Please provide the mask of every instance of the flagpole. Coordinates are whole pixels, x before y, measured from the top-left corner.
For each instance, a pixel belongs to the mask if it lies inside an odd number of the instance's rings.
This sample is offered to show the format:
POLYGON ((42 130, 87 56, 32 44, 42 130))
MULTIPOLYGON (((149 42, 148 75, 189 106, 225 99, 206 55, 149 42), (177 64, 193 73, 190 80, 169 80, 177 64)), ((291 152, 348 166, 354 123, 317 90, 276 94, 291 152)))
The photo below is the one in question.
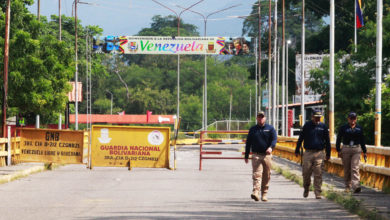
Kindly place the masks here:
POLYGON ((381 146, 381 100, 382 72, 382 30, 383 8, 383 0, 377 0, 377 23, 376 44, 376 103, 375 124, 375 146, 381 146))
POLYGON ((357 50, 357 19, 356 21, 357 17, 357 6, 356 1, 358 0, 354 0, 354 47, 355 45, 354 50, 356 54, 357 50))
POLYGON ((271 107, 271 100, 272 102, 271 96, 272 92, 271 91, 272 86, 271 81, 272 76, 271 73, 271 56, 272 58, 271 49, 272 48, 271 41, 271 36, 272 32, 271 23, 271 11, 272 9, 271 0, 269 0, 269 12, 268 27, 269 31, 268 42, 269 46, 268 47, 268 108, 267 115, 270 120, 269 121, 270 124, 272 124, 271 107))
MULTIPOLYGON (((334 0, 331 0, 330 3, 330 66, 329 73, 330 77, 329 82, 330 95, 329 106, 329 132, 330 140, 334 142, 334 48, 335 42, 334 44, 335 32, 335 4, 334 0)), ((355 22, 356 24, 356 20, 355 18, 355 22)))
POLYGON ((285 67, 285 0, 282 0, 282 120, 281 125, 282 129, 282 136, 286 136, 286 128, 285 119, 286 121, 285 114, 285 72, 286 74, 285 67))
MULTIPOLYGON (((277 129, 277 125, 278 123, 276 119, 277 105, 276 107, 277 91, 277 82, 276 84, 277 78, 277 0, 275 0, 274 3, 275 4, 274 9, 274 45, 273 52, 274 50, 273 59, 273 67, 272 86, 272 122, 273 127, 277 129)), ((278 130, 277 133, 278 135, 278 130)))
POLYGON ((305 122, 305 113, 304 102, 305 94, 304 96, 305 88, 305 0, 302 0, 302 32, 301 51, 301 118, 302 116, 301 126, 303 126, 305 122))

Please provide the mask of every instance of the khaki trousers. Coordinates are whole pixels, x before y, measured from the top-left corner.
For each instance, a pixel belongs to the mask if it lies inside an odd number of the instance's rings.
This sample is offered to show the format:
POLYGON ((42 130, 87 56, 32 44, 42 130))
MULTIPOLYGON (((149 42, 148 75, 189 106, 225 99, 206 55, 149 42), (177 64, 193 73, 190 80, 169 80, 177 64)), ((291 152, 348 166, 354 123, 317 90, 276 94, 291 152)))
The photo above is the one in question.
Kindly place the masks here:
POLYGON ((303 185, 305 190, 309 190, 309 188, 311 184, 311 178, 312 172, 314 175, 314 191, 316 196, 320 196, 322 191, 321 189, 322 183, 322 174, 324 155, 324 151, 322 150, 306 150, 303 155, 303 166, 302 170, 303 180, 303 185))
POLYGON ((272 155, 268 155, 262 154, 253 153, 252 156, 252 164, 253 172, 252 176, 253 182, 253 192, 255 193, 259 193, 261 188, 261 194, 266 194, 268 191, 271 172, 272 160, 272 155))
POLYGON ((359 165, 361 153, 362 151, 360 145, 356 147, 349 147, 343 146, 341 153, 344 170, 344 174, 345 186, 346 188, 355 190, 356 188, 360 187, 360 180, 359 165))

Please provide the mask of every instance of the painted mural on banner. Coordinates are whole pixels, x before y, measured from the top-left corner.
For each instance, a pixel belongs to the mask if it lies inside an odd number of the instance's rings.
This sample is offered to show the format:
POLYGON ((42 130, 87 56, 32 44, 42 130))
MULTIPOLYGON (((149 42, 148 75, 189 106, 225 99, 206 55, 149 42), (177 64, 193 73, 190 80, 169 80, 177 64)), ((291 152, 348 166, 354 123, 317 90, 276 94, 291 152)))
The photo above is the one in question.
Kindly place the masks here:
POLYGON ((250 54, 252 49, 251 46, 251 38, 243 37, 228 38, 224 37, 181 37, 147 36, 107 36, 103 37, 94 37, 93 44, 93 51, 97 53, 131 54, 158 54, 173 55, 177 54, 192 55, 241 55, 250 54))
POLYGON ((20 161, 25 162, 45 162, 50 163, 73 164, 83 164, 83 158, 84 132, 82 131, 59 130, 53 129, 43 129, 23 128, 19 128, 21 141, 20 144, 20 161))
POLYGON ((93 125, 92 130, 91 161, 91 168, 96 166, 113 167, 136 167, 159 168, 169 168, 170 136, 170 127, 152 127, 130 126, 115 126, 93 125))

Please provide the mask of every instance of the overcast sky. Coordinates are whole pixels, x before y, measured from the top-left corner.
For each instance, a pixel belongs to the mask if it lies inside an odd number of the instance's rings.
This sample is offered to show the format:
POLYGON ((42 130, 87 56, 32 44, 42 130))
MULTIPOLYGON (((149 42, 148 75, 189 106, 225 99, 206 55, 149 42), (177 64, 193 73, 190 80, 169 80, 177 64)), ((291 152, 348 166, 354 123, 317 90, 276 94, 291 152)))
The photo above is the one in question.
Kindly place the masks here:
MULTIPOLYGON (((103 35, 125 35, 129 36, 137 34, 143 28, 150 27, 151 19, 154 15, 160 15, 165 16, 170 15, 174 15, 174 13, 150 0, 79 0, 79 2, 84 2, 89 4, 78 4, 78 16, 83 26, 88 25, 97 25, 104 29, 103 35)), ((207 22, 207 36, 223 36, 230 37, 241 36, 242 30, 243 19, 236 17, 250 15, 252 4, 258 0, 205 0, 191 9, 207 16, 209 14, 222 9, 235 5, 240 4, 239 6, 210 16, 207 22)), ((204 23, 201 16, 191 12, 187 11, 180 15, 184 22, 196 25, 201 36, 204 36, 204 23)), ((50 19, 50 15, 54 14, 58 15, 58 4, 59 0, 41 0, 41 16, 46 16, 50 19)), ((200 0, 157 0, 178 13, 183 10, 177 6, 188 7, 200 0)), ((72 4, 74 0, 61 0, 62 7, 61 12, 67 16, 72 16, 72 4)), ((37 14, 37 0, 35 4, 29 8, 32 13, 37 14)))

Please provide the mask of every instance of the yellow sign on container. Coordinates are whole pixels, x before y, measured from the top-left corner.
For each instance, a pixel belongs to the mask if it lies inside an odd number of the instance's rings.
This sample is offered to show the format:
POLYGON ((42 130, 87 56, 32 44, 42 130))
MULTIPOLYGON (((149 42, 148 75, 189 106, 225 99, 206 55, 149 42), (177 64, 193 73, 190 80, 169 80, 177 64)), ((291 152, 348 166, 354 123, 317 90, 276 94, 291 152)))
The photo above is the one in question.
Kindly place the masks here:
POLYGON ((52 129, 19 128, 21 138, 20 149, 20 160, 23 162, 47 162, 52 163, 75 164, 81 164, 83 161, 83 143, 84 135, 83 131, 58 130, 52 129))
POLYGON ((94 166, 125 167, 169 168, 170 136, 170 127, 152 127, 130 126, 115 126, 93 125, 92 128, 91 164, 91 168, 94 166))

